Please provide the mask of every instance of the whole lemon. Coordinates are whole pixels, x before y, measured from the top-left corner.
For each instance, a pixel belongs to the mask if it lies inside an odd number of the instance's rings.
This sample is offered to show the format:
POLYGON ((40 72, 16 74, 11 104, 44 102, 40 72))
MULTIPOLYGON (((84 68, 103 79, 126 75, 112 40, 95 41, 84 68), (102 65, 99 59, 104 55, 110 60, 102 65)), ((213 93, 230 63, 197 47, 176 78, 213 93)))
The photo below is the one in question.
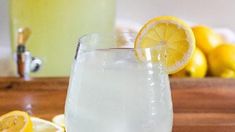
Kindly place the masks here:
POLYGON ((205 76, 207 72, 207 61, 205 56, 203 52, 198 48, 196 48, 192 57, 188 64, 187 64, 185 68, 178 72, 172 75, 175 77, 187 77, 200 78, 205 77, 205 76))
POLYGON ((218 34, 212 29, 206 26, 198 25, 193 27, 192 26, 192 30, 194 34, 196 41, 196 46, 202 50, 206 55, 214 48, 217 47, 221 42, 222 44, 222 37, 218 34))
POLYGON ((217 47, 209 53, 208 58, 210 73, 211 74, 215 76, 217 76, 225 78, 235 78, 235 45, 231 44, 223 44, 217 47))

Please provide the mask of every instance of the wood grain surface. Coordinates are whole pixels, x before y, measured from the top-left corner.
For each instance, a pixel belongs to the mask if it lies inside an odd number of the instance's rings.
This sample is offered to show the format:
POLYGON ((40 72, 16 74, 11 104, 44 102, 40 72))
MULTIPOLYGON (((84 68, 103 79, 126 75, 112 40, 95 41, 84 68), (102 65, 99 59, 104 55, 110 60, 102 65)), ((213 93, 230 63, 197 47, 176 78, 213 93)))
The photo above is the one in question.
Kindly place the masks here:
MULTIPOLYGON (((176 132, 235 132, 235 80, 231 79, 208 78, 206 79, 171 79, 172 96, 173 100, 174 110, 174 124, 173 131, 176 132)), ((0 115, 8 112, 12 110, 23 110, 29 112, 31 115, 39 117, 50 120, 54 115, 60 114, 64 112, 64 106, 67 88, 68 86, 68 78, 36 78, 29 81, 25 81, 21 79, 15 78, 0 78, 0 115)))

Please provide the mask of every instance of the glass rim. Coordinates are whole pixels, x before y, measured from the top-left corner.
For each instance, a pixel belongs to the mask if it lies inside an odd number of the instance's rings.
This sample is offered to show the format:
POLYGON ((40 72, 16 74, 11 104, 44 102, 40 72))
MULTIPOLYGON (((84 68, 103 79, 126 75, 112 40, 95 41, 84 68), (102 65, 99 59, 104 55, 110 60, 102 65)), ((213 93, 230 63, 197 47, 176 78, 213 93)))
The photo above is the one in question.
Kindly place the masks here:
MULTIPOLYGON (((134 46, 132 47, 126 48, 128 47, 119 47, 116 45, 109 45, 105 47, 99 47, 97 48, 96 46, 92 47, 93 45, 93 41, 99 45, 101 43, 96 41, 101 41, 98 39, 111 40, 117 40, 117 38, 115 38, 119 35, 112 33, 108 34, 96 33, 89 33, 91 34, 86 34, 79 38, 79 40, 76 51, 75 56, 75 61, 77 58, 78 54, 87 52, 96 51, 105 51, 109 52, 121 50, 123 51, 125 50, 128 52, 134 52, 136 56, 140 57, 142 59, 147 61, 151 61, 154 57, 156 59, 157 56, 158 60, 161 60, 166 57, 165 51, 164 44, 159 44, 154 47, 147 48, 143 48, 139 47, 135 48, 134 45, 136 37, 130 36, 132 37, 130 41, 127 42, 130 43, 134 46), (90 47, 86 44, 86 40, 91 45, 90 47), (95 36, 95 38, 91 38, 94 36, 95 36), (93 39, 95 40, 92 40, 93 39)), ((133 32, 123 32, 125 33, 135 35, 133 34, 137 34, 133 32)), ((111 42, 116 43, 115 41, 111 41, 111 42)))
MULTIPOLYGON (((99 50, 120 50, 124 49, 128 50, 126 49, 133 50, 161 50, 164 46, 165 45, 160 43, 154 47, 143 48, 139 47, 135 47, 134 44, 135 46, 136 37, 135 35, 139 34, 135 32, 121 32, 122 35, 124 34, 132 35, 134 36, 127 36, 132 38, 131 39, 126 41, 132 44, 132 47, 120 47, 116 45, 114 46, 110 46, 98 48, 94 47, 93 48, 85 47, 88 49, 82 49, 86 51, 99 50)), ((100 37, 104 39, 105 39, 109 38, 110 40, 112 39, 117 41, 118 40, 117 37, 120 36, 122 36, 119 34, 117 34, 113 32, 109 33, 99 33, 95 32, 93 33, 89 33, 85 34, 80 37, 79 37, 78 41, 77 48, 80 48, 80 46, 85 44, 87 42, 84 42, 86 38, 87 39, 95 35, 98 37, 100 37), (110 39, 110 37, 111 37, 113 38, 110 39)), ((114 42, 115 44, 115 41, 114 42)))

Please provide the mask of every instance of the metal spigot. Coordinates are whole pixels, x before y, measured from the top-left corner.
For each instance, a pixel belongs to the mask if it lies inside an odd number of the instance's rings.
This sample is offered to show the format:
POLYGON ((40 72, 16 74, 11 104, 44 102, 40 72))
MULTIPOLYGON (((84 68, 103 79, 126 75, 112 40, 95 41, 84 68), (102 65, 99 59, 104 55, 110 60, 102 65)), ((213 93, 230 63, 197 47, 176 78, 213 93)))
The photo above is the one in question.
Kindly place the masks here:
POLYGON ((28 28, 21 28, 18 30, 17 47, 17 58, 16 56, 17 62, 17 69, 18 75, 22 78, 26 79, 27 81, 30 77, 30 73, 32 72, 36 72, 39 71, 42 64, 42 62, 39 58, 35 57, 34 58, 28 50, 27 52, 26 45, 25 47, 27 41, 29 38, 31 34, 31 30, 28 28))

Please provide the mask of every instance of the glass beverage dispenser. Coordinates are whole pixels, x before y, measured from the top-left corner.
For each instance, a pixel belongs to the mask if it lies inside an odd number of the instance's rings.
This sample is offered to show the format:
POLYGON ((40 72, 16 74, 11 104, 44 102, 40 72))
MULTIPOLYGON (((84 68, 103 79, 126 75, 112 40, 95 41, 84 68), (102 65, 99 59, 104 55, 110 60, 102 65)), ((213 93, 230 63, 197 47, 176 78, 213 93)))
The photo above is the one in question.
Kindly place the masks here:
POLYGON ((100 33, 112 32, 114 27, 115 7, 115 0, 10 0, 11 35, 13 53, 16 51, 17 43, 17 38, 19 29, 26 28, 30 30, 31 34, 26 42, 26 46, 29 51, 34 55, 38 57, 42 60, 42 66, 40 71, 34 74, 30 74, 33 76, 65 76, 69 75, 72 59, 75 51, 78 38, 85 34, 93 32, 102 32, 100 33))

